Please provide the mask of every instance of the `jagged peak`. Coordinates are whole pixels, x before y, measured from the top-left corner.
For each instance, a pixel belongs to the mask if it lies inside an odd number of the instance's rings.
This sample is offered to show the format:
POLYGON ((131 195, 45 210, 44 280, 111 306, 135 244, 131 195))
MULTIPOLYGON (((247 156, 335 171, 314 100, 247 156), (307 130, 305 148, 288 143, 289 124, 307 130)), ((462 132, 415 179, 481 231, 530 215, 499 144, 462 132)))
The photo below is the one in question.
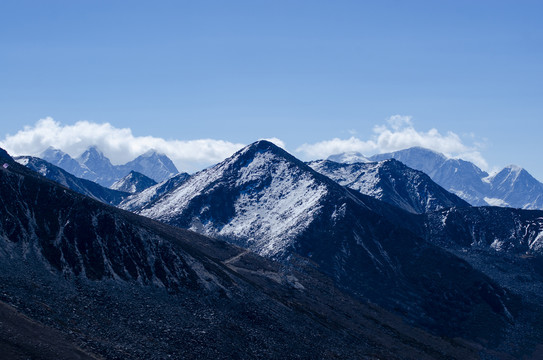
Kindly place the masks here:
POLYGON ((80 162, 86 163, 85 162, 91 159, 105 159, 109 160, 99 148, 95 145, 91 145, 76 159, 80 162))
POLYGON ((104 156, 103 152, 95 145, 90 145, 85 152, 96 153, 100 155, 104 156))
POLYGON ((53 146, 49 146, 37 155, 39 156, 37 157, 44 158, 49 158, 56 157, 60 158, 69 154, 60 149, 53 146))

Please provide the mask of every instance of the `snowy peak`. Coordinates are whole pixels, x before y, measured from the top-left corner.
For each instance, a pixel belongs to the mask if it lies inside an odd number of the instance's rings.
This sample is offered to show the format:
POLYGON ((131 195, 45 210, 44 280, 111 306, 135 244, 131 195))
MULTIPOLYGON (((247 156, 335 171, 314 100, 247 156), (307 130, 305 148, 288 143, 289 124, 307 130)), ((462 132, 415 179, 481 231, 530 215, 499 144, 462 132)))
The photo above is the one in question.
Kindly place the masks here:
POLYGON ((352 164, 355 163, 366 163, 372 161, 360 153, 358 152, 345 152, 343 153, 337 154, 329 156, 327 160, 340 163, 352 164))
POLYGON ((524 169, 515 165, 509 165, 498 173, 483 179, 489 184, 491 189, 489 196, 492 200, 499 199, 505 203, 512 207, 528 209, 543 209, 543 185, 524 169))
POLYGON ((369 160, 380 161, 393 158, 400 161, 411 168, 422 171, 443 188, 475 206, 497 205, 528 209, 543 209, 543 185, 522 168, 512 165, 505 168, 496 175, 491 176, 471 162, 456 158, 448 158, 444 155, 431 150, 418 147, 414 147, 404 150, 371 156, 369 160))
POLYGON ((342 185, 391 204, 413 213, 422 213, 439 210, 444 208, 456 206, 468 206, 470 205, 455 195, 450 193, 435 183, 424 173, 410 168, 395 159, 388 159, 380 162, 366 163, 342 164, 329 161, 317 161, 309 163, 312 168, 342 185))
POLYGON ((171 177, 179 172, 171 160, 164 154, 159 153, 156 151, 151 149, 138 157, 122 166, 125 170, 134 170, 152 179, 157 182, 163 181, 171 177))
POLYGON ((131 171, 128 175, 117 181, 111 186, 111 189, 127 192, 132 194, 140 192, 148 188, 157 184, 157 182, 150 178, 140 173, 135 171, 131 171))
POLYGON ((57 161, 60 161, 67 156, 69 157, 70 156, 61 150, 50 146, 49 147, 39 154, 39 157, 45 160, 49 159, 57 161))
POLYGON ((102 151, 100 150, 95 146, 90 146, 87 150, 82 153, 76 160, 81 163, 84 164, 88 162, 97 162, 95 161, 105 162, 111 164, 110 159, 106 158, 102 151))
POLYGON ((74 159, 67 154, 60 150, 52 147, 48 148, 40 154, 41 158, 61 168, 78 177, 96 182, 103 186, 110 187, 115 182, 121 179, 132 171, 138 172, 152 179, 156 182, 160 182, 169 178, 178 173, 177 169, 171 160, 164 154, 159 153, 154 150, 150 150, 131 161, 123 165, 113 165, 110 161, 99 148, 95 146, 91 146, 78 157, 74 159))
POLYGON ((419 170, 424 172, 432 177, 435 171, 441 164, 447 160, 445 156, 435 151, 420 147, 413 147, 411 148, 389 153, 375 155, 370 157, 370 160, 375 161, 380 161, 393 158, 401 162, 414 169, 419 170))
POLYGON ((506 183, 513 184, 518 181, 521 180, 532 182, 538 181, 530 175, 526 170, 516 165, 508 165, 503 169, 499 172, 493 175, 488 177, 488 181, 493 184, 502 184, 506 183))
POLYGON ((86 166, 80 163, 74 159, 69 155, 61 150, 50 146, 39 155, 38 157, 52 164, 57 166, 74 175, 78 177, 84 177, 84 174, 90 174, 91 172, 86 166))
POLYGON ((321 201, 327 192, 327 186, 315 178, 319 176, 303 163, 272 143, 262 140, 249 145, 221 163, 195 174, 183 183, 140 211, 140 214, 185 228, 189 228, 211 235, 230 239, 238 243, 252 239, 248 245, 250 249, 264 255, 273 256, 281 254, 298 233, 302 229, 310 223, 322 205, 321 201))

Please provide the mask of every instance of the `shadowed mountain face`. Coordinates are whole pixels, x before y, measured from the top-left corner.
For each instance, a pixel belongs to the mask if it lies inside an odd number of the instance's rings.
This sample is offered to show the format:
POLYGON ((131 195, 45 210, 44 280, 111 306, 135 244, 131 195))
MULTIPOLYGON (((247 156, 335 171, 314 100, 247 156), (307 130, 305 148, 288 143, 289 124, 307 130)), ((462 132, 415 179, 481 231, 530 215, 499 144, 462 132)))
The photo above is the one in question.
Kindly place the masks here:
POLYGON ((121 201, 129 196, 128 192, 111 189, 103 187, 100 185, 91 181, 79 178, 62 169, 43 160, 38 158, 26 156, 15 157, 16 161, 30 169, 44 176, 49 179, 58 183, 72 190, 100 201, 113 205, 118 205, 121 201))
MULTIPOLYGON (((220 164, 195 174, 186 181, 150 202, 138 201, 138 194, 131 198, 131 203, 140 214, 174 225, 221 238, 260 254, 286 263, 300 256, 334 279, 337 284, 355 295, 395 310, 411 322, 440 334, 481 339, 498 347, 513 332, 512 328, 516 318, 522 316, 523 306, 519 297, 506 290, 465 261, 429 241, 426 237, 423 217, 410 214, 395 207, 341 186, 269 142, 260 141, 243 149, 220 164)), ((540 336, 534 333, 527 337, 540 336)))
POLYGON ((332 179, 340 184, 413 213, 424 213, 451 207, 466 207, 470 205, 455 195, 450 193, 435 183, 424 173, 414 170, 395 160, 391 159, 375 163, 354 163, 350 164, 333 162, 328 160, 313 161, 307 164, 314 170, 332 179))
POLYGON ((466 343, 441 339, 406 325, 396 317, 377 307, 363 304, 337 290, 328 278, 317 272, 301 259, 288 268, 231 245, 159 223, 103 204, 66 189, 20 165, 0 151, 0 160, 8 166, 0 168, 0 301, 11 304, 24 313, 24 317, 0 303, 1 334, 0 349, 14 356, 48 359, 69 358, 93 358, 95 354, 108 359, 139 359, 188 358, 214 359, 239 358, 308 358, 466 359, 477 358, 480 352, 466 343))
POLYGON ((420 232, 422 236, 466 260, 473 266, 486 274, 502 285, 519 294, 532 303, 539 304, 543 303, 543 244, 543 212, 493 207, 482 207, 478 208, 453 208, 424 215, 424 229, 420 232))

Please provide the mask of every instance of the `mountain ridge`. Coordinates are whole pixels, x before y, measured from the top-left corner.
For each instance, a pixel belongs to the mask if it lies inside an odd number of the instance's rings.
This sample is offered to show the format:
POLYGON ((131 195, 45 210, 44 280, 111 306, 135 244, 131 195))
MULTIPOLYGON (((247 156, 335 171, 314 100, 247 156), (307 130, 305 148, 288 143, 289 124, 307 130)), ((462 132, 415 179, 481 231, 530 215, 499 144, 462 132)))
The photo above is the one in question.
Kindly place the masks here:
POLYGON ((171 160, 165 155, 151 149, 132 160, 122 165, 113 165, 98 147, 93 145, 86 150, 75 159, 61 150, 50 147, 43 151, 39 156, 45 160, 65 170, 78 177, 96 182, 105 187, 109 187, 115 182, 126 176, 132 171, 138 172, 152 179, 158 183, 163 181, 179 172, 171 160))
POLYGON ((128 192, 107 188, 89 180, 79 178, 64 170, 46 161, 39 158, 27 156, 21 156, 13 158, 15 161, 40 174, 47 178, 56 182, 70 189, 82 194, 111 205, 117 205, 130 195, 128 192))
MULTIPOLYGON (((441 186, 474 206, 505 206, 514 208, 533 209, 543 209, 543 184, 533 177, 523 168, 520 172, 518 166, 511 165, 506 167, 496 174, 490 175, 469 161, 455 158, 448 158, 442 154, 432 150, 420 147, 414 147, 389 153, 377 154, 367 158, 372 161, 381 161, 387 159, 395 159, 414 169, 422 171, 428 175, 434 181, 441 186), (503 183, 504 178, 510 178, 507 184, 503 183), (519 178, 512 177, 513 174, 521 174, 519 178)), ((341 159, 341 153, 333 156, 341 159)))
POLYGON ((425 213, 449 207, 460 207, 469 206, 469 204, 455 195, 447 191, 435 183, 424 173, 410 168, 395 159, 388 159, 376 163, 372 162, 344 164, 326 160, 313 161, 308 163, 314 170, 323 174, 343 185, 413 213, 425 213))

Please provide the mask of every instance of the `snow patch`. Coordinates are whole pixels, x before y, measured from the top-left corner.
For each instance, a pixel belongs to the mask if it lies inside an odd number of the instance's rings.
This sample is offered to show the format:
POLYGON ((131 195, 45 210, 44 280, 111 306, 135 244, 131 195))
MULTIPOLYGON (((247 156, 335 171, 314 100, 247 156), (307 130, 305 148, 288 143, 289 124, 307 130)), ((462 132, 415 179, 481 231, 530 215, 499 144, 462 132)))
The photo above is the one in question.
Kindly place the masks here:
POLYGON ((484 197, 484 201, 489 205, 492 206, 507 207, 510 205, 502 199, 496 198, 494 198, 484 197))

